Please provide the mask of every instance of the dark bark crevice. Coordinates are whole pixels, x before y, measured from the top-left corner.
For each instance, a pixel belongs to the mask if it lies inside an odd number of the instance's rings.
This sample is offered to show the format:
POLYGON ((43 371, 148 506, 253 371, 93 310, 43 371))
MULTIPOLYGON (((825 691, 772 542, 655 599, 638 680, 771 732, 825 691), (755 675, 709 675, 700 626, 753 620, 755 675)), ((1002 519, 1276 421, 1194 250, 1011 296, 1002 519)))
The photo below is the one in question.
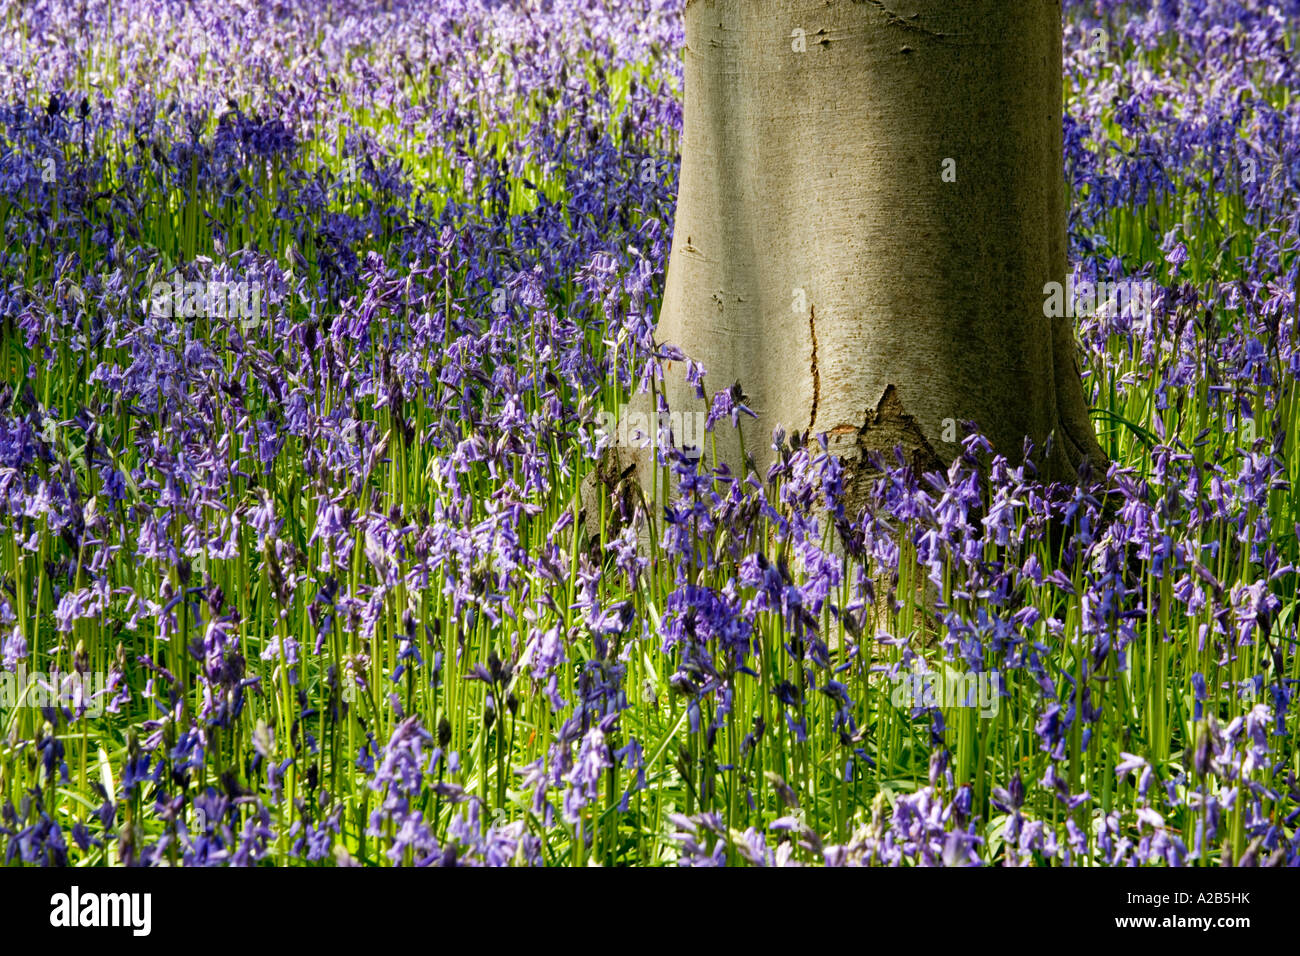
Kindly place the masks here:
POLYGON ((809 327, 811 343, 811 354, 810 371, 812 386, 812 399, 809 423, 810 434, 815 427, 820 400, 820 374, 818 364, 818 340, 816 326, 816 315, 815 306, 810 306, 809 313, 809 327))

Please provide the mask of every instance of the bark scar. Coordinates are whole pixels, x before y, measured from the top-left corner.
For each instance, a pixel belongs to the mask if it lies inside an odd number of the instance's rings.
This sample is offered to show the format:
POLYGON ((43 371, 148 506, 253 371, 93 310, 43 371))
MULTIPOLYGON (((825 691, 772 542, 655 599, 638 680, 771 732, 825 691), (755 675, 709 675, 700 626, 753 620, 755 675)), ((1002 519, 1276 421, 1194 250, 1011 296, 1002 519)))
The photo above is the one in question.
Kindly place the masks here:
POLYGON ((900 446, 918 473, 937 468, 941 471, 945 466, 914 417, 905 410, 895 385, 888 384, 874 410, 870 410, 858 434, 858 441, 863 453, 875 452, 885 454, 900 446))
POLYGON ((853 434, 852 450, 846 449, 847 483, 846 510, 853 515, 860 514, 868 498, 871 483, 879 473, 878 466, 889 467, 892 454, 895 450, 901 451, 904 463, 919 477, 930 471, 944 472, 947 466, 931 445, 916 420, 904 407, 897 387, 891 383, 886 386, 874 409, 868 407, 862 425, 841 424, 832 430, 832 435, 844 439, 853 434))
POLYGON ((815 320, 815 306, 810 306, 809 326, 811 339, 811 377, 813 392, 809 429, 810 433, 815 424, 819 406, 820 392, 820 381, 818 361, 818 341, 815 320))
POLYGON ((929 30, 916 22, 920 15, 919 13, 903 16, 891 9, 881 0, 855 0, 855 2, 864 2, 874 7, 886 15, 888 24, 909 31, 939 39, 946 39, 955 35, 929 30))

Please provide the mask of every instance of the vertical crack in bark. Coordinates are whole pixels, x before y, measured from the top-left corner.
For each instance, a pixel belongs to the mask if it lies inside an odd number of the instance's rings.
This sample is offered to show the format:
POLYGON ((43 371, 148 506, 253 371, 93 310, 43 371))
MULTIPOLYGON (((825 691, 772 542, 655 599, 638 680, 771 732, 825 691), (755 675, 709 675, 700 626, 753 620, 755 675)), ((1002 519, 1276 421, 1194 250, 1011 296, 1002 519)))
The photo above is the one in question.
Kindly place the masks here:
POLYGON ((810 306, 809 326, 811 339, 811 377, 813 394, 809 427, 810 434, 814 426, 818 412, 820 396, 820 380, 818 362, 818 341, 815 323, 815 306, 810 306))

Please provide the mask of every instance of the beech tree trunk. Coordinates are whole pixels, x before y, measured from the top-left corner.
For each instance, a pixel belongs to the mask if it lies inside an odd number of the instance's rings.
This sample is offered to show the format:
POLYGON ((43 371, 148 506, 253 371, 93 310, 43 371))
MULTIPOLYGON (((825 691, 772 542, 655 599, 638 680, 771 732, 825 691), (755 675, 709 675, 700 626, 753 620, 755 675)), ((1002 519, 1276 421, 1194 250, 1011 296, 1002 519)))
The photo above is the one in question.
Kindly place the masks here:
MULTIPOLYGON (((975 421, 1001 454, 1019 462, 1027 436, 1041 449, 1036 462, 1047 478, 1072 479, 1084 457, 1105 467, 1085 406, 1071 320, 1044 316, 1045 283, 1066 281, 1066 216, 1062 124, 1062 9, 1055 0, 687 0, 683 156, 674 237, 657 337, 706 365, 709 394, 738 382, 759 418, 744 421, 744 447, 761 469, 770 458, 772 429, 829 434, 834 451, 850 457, 902 448, 919 465, 944 464, 959 452, 963 421, 975 421), (1054 436, 1050 457, 1040 456, 1048 435, 1054 436)), ((673 411, 703 410, 677 362, 665 386, 673 411)), ((736 468, 740 463, 739 442, 728 424, 717 428, 718 452, 736 468)))

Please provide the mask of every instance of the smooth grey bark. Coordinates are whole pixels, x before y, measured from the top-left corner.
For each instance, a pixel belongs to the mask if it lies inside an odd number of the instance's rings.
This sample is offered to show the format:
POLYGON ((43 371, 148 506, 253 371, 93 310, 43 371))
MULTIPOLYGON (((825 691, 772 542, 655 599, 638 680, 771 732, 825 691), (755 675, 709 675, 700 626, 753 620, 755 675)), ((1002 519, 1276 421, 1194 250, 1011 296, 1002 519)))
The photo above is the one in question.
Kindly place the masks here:
MULTIPOLYGON (((707 367, 709 393, 738 381, 759 417, 743 425, 745 449, 761 468, 770 460, 771 429, 829 434, 834 451, 863 462, 866 452, 889 453, 899 443, 918 466, 946 463, 960 450, 960 421, 974 420, 1001 453, 1018 462, 1027 436, 1039 447, 1054 434, 1051 458, 1038 461, 1041 474, 1072 479, 1085 456, 1100 468, 1106 462, 1089 422, 1070 319, 1044 317, 1045 283, 1066 281, 1066 220, 1062 125, 1061 0, 688 0, 685 15, 685 116, 678 207, 657 340, 677 345, 707 367)), ((664 386, 673 411, 703 410, 678 363, 664 386)), ((718 453, 737 468, 740 444, 730 426, 718 426, 718 453)), ((645 452, 638 454, 642 483, 649 479, 645 452)))

